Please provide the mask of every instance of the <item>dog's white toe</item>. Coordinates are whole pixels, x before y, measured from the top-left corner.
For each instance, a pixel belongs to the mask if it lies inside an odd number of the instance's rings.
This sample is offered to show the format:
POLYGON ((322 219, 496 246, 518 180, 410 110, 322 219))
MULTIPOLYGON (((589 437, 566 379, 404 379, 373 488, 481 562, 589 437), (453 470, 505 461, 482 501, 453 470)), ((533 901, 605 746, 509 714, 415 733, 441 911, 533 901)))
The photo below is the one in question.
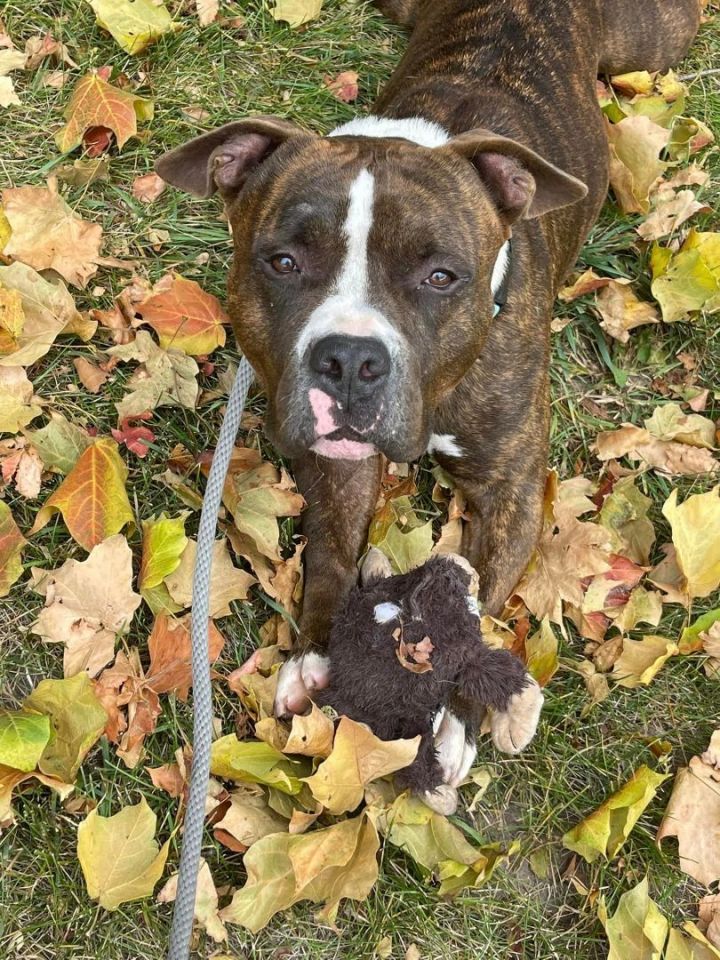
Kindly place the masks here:
POLYGON ((424 791, 421 795, 422 801, 431 809, 437 813, 446 816, 453 814, 456 811, 458 803, 458 794, 456 789, 448 784, 442 784, 432 791, 424 791))
POLYGON ((494 711, 491 718, 491 735, 496 748, 505 753, 514 754, 520 752, 529 744, 536 732, 544 699, 542 692, 536 681, 532 680, 522 691, 512 697, 505 711, 494 711))
POLYGON ((324 688, 329 680, 329 659, 322 655, 311 651, 300 657, 292 657, 286 661, 280 669, 274 705, 274 715, 278 717, 301 713, 307 708, 310 698, 315 691, 324 688))

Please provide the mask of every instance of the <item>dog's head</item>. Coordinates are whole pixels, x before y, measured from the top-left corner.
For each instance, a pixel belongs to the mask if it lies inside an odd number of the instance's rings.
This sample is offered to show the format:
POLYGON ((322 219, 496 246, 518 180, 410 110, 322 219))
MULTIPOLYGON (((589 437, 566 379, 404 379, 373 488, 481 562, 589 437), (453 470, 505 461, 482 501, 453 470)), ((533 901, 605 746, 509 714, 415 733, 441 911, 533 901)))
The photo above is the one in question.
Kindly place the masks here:
POLYGON ((414 460, 426 449, 437 404, 459 382, 480 353, 493 311, 492 277, 499 254, 516 219, 535 217, 581 198, 585 187, 517 142, 478 129, 450 139, 428 124, 419 143, 396 136, 356 135, 352 124, 330 137, 315 136, 282 119, 261 117, 235 122, 197 138, 161 157, 157 172, 170 183, 201 197, 221 193, 233 231, 234 257, 229 283, 229 307, 239 344, 256 371, 268 397, 267 433, 282 453, 294 457, 310 449, 325 457, 358 459, 379 451, 396 461, 414 460))

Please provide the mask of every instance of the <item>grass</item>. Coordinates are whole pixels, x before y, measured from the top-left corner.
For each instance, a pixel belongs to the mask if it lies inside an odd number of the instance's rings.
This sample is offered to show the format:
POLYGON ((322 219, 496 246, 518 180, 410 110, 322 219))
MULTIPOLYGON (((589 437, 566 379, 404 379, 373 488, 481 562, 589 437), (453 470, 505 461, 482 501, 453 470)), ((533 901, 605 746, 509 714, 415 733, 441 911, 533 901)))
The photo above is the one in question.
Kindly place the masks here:
MULTIPOLYGON (((602 959, 608 951, 593 902, 600 891, 613 909, 619 895, 648 873, 653 896, 675 924, 695 917, 700 888, 679 871, 672 843, 659 852, 653 838, 671 787, 667 783, 645 813, 616 862, 578 868, 575 885, 562 875, 569 859, 558 838, 644 762, 652 762, 647 740, 661 735, 673 744, 672 770, 703 749, 718 719, 718 693, 693 658, 673 659, 646 690, 617 690, 585 718, 580 715, 586 696, 581 680, 568 666, 583 650, 576 638, 563 646, 563 668, 550 685, 540 734, 522 758, 499 758, 485 740, 478 759, 491 767, 495 779, 468 825, 489 839, 521 839, 523 854, 484 887, 441 903, 410 860, 391 847, 384 850, 381 878, 366 904, 346 904, 340 912, 341 937, 315 923, 306 904, 275 920, 256 938, 232 927, 229 951, 238 958, 369 959, 382 937, 393 936, 393 958, 416 942, 424 960, 521 957, 527 960, 602 959), (547 855, 547 875, 541 880, 529 869, 527 855, 540 849, 547 855)), ((111 180, 65 191, 76 211, 106 228, 106 254, 137 260, 152 281, 174 267, 222 298, 231 248, 218 203, 192 201, 171 190, 148 208, 131 198, 132 179, 149 170, 154 156, 199 131, 251 112, 276 112, 321 132, 367 108, 404 48, 403 34, 363 3, 327 0, 322 17, 302 33, 274 23, 262 2, 223 6, 224 16, 245 15, 245 30, 214 24, 200 32, 189 15, 186 30, 162 40, 135 59, 127 56, 96 27, 92 9, 80 0, 8 0, 2 8, 7 29, 17 44, 48 29, 65 42, 83 71, 109 63, 141 84, 137 92, 155 99, 156 117, 111 163, 111 180), (361 75, 361 99, 356 106, 341 105, 323 89, 323 76, 354 68, 361 75), (156 249, 151 232, 169 237, 156 249), (187 108, 205 111, 199 123, 187 108)), ((159 960, 165 953, 171 911, 150 901, 125 905, 111 915, 91 904, 75 853, 77 818, 45 791, 35 790, 17 800, 18 824, 0 838, 0 955, 11 960, 159 960)), ((714 319, 635 331, 627 348, 606 340, 590 307, 583 301, 564 308, 574 320, 554 338, 552 463, 563 476, 600 473, 590 447, 599 430, 626 420, 639 423, 660 401, 660 381, 677 369, 679 350, 697 356, 700 382, 710 387, 720 365, 720 330, 714 319)), ((23 106, 1 114, 0 163, 3 179, 15 186, 39 183, 62 162, 51 139, 59 127, 68 92, 41 85, 42 69, 17 81, 23 106)), ((132 458, 129 485, 138 519, 182 506, 157 479, 175 442, 198 454, 215 443, 223 401, 212 400, 195 413, 166 407, 156 419, 158 438, 145 462, 132 458)), ((61 676, 61 655, 28 632, 43 601, 19 585, 0 609, 0 684, 3 706, 16 706, 41 678, 61 676)), ((119 368, 108 390, 94 397, 77 388, 71 359, 95 356, 101 337, 88 346, 62 340, 32 371, 36 391, 70 419, 109 431, 126 374, 119 368)), ((158 835, 167 838, 175 824, 175 804, 153 789, 142 765, 129 772, 104 740, 81 769, 77 789, 109 813, 145 794, 159 818, 158 835)), ((582 253, 581 263, 612 275, 647 276, 634 241, 632 218, 618 219, 609 205, 582 253)), ((163 716, 148 744, 147 765, 165 763, 191 737, 190 707, 165 697, 163 716)), ((259 603, 243 607, 221 625, 231 642, 223 660, 229 669, 244 658, 269 610, 259 603)), ((30 542, 25 564, 56 567, 71 555, 83 556, 55 520, 30 542)), ((692 82, 691 112, 720 131, 720 83, 712 76, 692 82)), ((207 836, 204 851, 219 887, 242 883, 242 861, 207 836)), ((80 308, 109 306, 128 275, 104 271, 78 299, 80 308)), ((718 62, 720 26, 706 25, 682 71, 690 73, 718 62)), ((659 544, 669 538, 660 508, 672 484, 651 472, 640 481, 653 502, 659 544)), ((9 490, 5 493, 21 529, 29 529, 36 509, 9 490)), ((144 644, 151 621, 146 611, 136 617, 128 643, 144 644)), ((661 631, 672 637, 684 623, 679 608, 667 608, 661 631)), ((230 730, 235 704, 218 689, 215 707, 230 730)), ((220 370, 238 359, 231 344, 217 355, 220 370)), ((720 160, 716 152, 708 161, 720 184, 720 160)), ((682 493, 702 488, 698 481, 680 481, 682 493)), ((198 954, 212 957, 215 948, 203 941, 198 954)), ((180 841, 174 838, 170 866, 176 864, 180 841)), ((273 455, 260 434, 248 438, 273 455)))

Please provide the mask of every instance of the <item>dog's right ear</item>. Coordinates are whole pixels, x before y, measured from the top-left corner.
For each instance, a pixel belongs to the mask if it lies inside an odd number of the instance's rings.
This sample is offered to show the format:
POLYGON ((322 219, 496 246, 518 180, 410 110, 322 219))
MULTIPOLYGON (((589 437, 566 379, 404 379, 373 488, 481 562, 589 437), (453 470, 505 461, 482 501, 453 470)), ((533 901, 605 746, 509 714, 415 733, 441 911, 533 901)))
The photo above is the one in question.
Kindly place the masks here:
POLYGON ((238 193, 253 170, 279 146, 291 138, 302 137, 310 138, 314 136, 291 122, 272 116, 262 116, 230 123, 193 139, 160 157, 155 164, 155 170, 162 179, 174 186, 199 197, 209 197, 218 189, 224 199, 230 199, 238 193))

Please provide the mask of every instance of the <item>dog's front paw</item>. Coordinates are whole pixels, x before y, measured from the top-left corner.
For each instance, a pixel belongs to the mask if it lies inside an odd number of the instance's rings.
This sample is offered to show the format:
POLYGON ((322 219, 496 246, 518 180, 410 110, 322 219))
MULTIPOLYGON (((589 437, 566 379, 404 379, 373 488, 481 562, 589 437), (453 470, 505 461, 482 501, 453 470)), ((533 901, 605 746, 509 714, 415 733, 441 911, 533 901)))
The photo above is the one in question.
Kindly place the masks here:
POLYGON ((474 742, 468 742, 466 738, 466 727, 462 720, 446 708, 442 714, 435 731, 434 743, 437 759, 442 770, 444 783, 454 788, 460 785, 467 775, 475 759, 477 752, 477 748, 474 742))
POLYGON ((520 752, 529 744, 536 732, 544 699, 542 692, 534 678, 521 692, 512 696, 505 711, 494 711, 491 718, 491 735, 496 748, 505 753, 514 754, 520 752))
POLYGON ((323 688, 329 683, 329 660, 326 656, 310 651, 301 656, 288 659, 280 669, 274 705, 274 713, 276 717, 283 717, 303 712, 308 706, 312 693, 323 688))
POLYGON ((419 796, 426 805, 435 812, 444 816, 449 816, 456 812, 458 801, 458 794, 456 788, 446 783, 440 785, 433 790, 426 790, 419 796))

